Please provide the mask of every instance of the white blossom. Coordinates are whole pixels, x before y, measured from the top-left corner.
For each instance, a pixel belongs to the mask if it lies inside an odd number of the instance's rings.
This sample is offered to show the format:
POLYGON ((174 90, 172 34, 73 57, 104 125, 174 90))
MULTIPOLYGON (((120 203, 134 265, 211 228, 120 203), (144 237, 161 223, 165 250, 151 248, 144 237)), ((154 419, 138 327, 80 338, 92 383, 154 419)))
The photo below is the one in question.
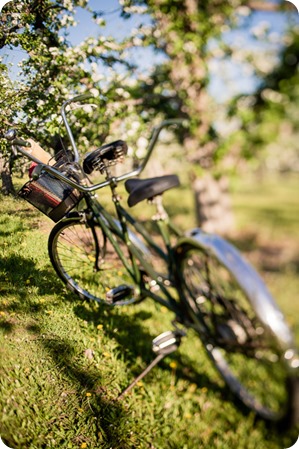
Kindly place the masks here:
POLYGON ((269 100, 275 103, 282 103, 283 101, 283 95, 280 93, 271 89, 267 88, 262 91, 262 97, 267 100, 269 100))
POLYGON ((100 18, 96 18, 95 21, 95 22, 97 25, 103 27, 101 26, 105 26, 106 22, 102 17, 98 17, 100 18))
POLYGON ((143 40, 139 37, 138 38, 137 36, 133 38, 132 41, 133 45, 136 46, 141 46, 143 44, 143 40))
POLYGON ((261 22, 251 29, 251 33, 257 38, 261 38, 264 37, 269 30, 270 26, 269 22, 265 21, 261 21, 261 22))
POLYGON ((189 53, 193 53, 193 54, 197 52, 197 50, 196 46, 193 41, 189 41, 185 43, 184 42, 183 49, 184 51, 189 53))
POLYGON ((99 95, 99 90, 95 88, 91 88, 93 89, 90 89, 90 93, 95 97, 98 97, 99 95))
POLYGON ((244 16, 248 16, 252 13, 251 12, 250 8, 244 5, 240 6, 239 6, 236 11, 239 15, 244 16))

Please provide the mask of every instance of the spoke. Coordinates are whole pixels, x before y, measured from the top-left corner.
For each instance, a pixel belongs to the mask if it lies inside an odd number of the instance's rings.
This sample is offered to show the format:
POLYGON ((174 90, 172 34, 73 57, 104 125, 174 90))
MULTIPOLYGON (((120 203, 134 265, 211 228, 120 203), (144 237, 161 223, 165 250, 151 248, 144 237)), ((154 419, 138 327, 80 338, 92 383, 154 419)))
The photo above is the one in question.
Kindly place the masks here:
MULTIPOLYGON (((132 280, 130 276, 124 268, 122 263, 109 241, 105 239, 104 235, 100 227, 87 227, 84 223, 74 220, 61 227, 53 237, 51 250, 53 255, 51 259, 59 274, 69 288, 80 295, 90 299, 106 302, 106 292, 125 284, 132 285, 132 280)), ((128 259, 128 251, 124 243, 116 235, 115 237, 124 254, 128 259)), ((138 299, 134 295, 118 302, 118 304, 126 304, 134 302, 138 299)), ((127 290, 132 293, 132 288, 127 290)))

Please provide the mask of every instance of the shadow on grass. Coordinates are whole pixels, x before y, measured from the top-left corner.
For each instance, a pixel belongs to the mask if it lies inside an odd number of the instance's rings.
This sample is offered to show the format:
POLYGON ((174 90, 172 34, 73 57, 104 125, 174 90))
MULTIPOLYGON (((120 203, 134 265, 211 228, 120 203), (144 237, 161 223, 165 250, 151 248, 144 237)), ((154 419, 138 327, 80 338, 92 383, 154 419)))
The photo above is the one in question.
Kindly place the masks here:
MULTIPOLYGON (((155 356, 152 350, 152 340, 158 335, 154 335, 141 323, 152 316, 151 312, 143 311, 138 311, 133 315, 125 315, 115 309, 110 308, 109 312, 108 325, 105 329, 105 334, 109 337, 117 341, 123 359, 131 373, 130 380, 128 378, 128 384, 137 376, 152 362, 155 356), (142 362, 142 368, 139 363, 136 365, 137 356, 142 362)), ((199 373, 193 362, 186 354, 182 356, 178 351, 169 356, 158 364, 161 369, 168 372, 172 371, 169 365, 169 357, 179 360, 179 366, 176 370, 176 378, 186 380, 194 384, 199 388, 205 387, 214 392, 220 395, 222 400, 232 402, 232 397, 229 391, 226 387, 222 387, 217 383, 210 379, 203 371, 199 373)), ((79 305, 74 308, 76 315, 96 325, 99 321, 103 322, 103 310, 108 309, 103 306, 93 310, 87 310, 84 305, 79 305)), ((151 378, 149 374, 145 379, 151 378)))
POLYGON ((12 332, 14 327, 13 323, 12 323, 9 321, 2 319, 0 322, 0 329, 4 334, 8 334, 12 332))
MULTIPOLYGON (((88 367, 81 365, 76 358, 77 349, 72 342, 54 335, 50 335, 40 326, 36 324, 26 326, 27 331, 38 337, 43 336, 43 338, 38 338, 39 342, 47 352, 52 360, 56 369, 71 381, 73 391, 79 399, 84 391, 92 392, 92 397, 87 407, 87 398, 84 410, 84 422, 88 421, 92 422, 93 430, 96 436, 100 434, 104 441, 115 448, 123 449, 131 447, 123 439, 125 434, 123 430, 126 424, 128 417, 126 411, 121 403, 109 397, 109 392, 108 388, 98 386, 101 379, 100 371, 97 368, 90 365, 88 367)), ((72 443, 79 444, 83 441, 88 441, 88 436, 79 433, 72 443)))
POLYGON ((149 360, 152 355, 151 346, 152 337, 147 329, 142 325, 143 321, 151 317, 152 313, 145 311, 138 311, 133 315, 128 315, 124 313, 119 309, 94 304, 90 310, 82 304, 79 304, 74 307, 75 314, 80 318, 94 324, 95 328, 99 321, 105 325, 105 334, 110 338, 112 338, 117 341, 118 345, 128 364, 134 364, 137 356, 141 356, 145 361, 149 360))
MULTIPOLYGON (((0 262, 0 269, 6 267, 8 282, 14 285, 14 292, 17 299, 6 306, 6 310, 25 314, 33 318, 35 314, 39 314, 51 306, 51 301, 46 303, 39 303, 32 299, 30 293, 30 288, 35 287, 35 294, 41 296, 52 294, 58 295, 63 295, 63 300, 74 304, 74 313, 80 319, 94 324, 95 329, 99 322, 104 323, 106 336, 116 340, 124 361, 131 374, 128 384, 135 377, 153 360, 154 356, 152 349, 152 341, 156 336, 142 323, 153 315, 149 311, 137 311, 133 314, 128 315, 116 308, 109 308, 93 303, 86 306, 72 293, 66 293, 62 283, 58 280, 54 271, 36 268, 34 260, 13 256, 8 260, 0 262)), ((80 381, 81 387, 92 388, 100 373, 95 373, 96 378, 75 366, 71 361, 71 355, 74 351, 67 342, 52 338, 50 339, 42 339, 42 343, 56 363, 72 379, 76 382, 80 381)), ((179 361, 179 366, 176 372, 177 379, 183 379, 195 384, 200 388, 205 387, 220 395, 222 401, 231 402, 233 398, 228 389, 210 379, 203 371, 199 373, 194 363, 186 354, 182 356, 179 352, 174 354, 170 357, 179 361)), ((12 332, 14 323, 5 320, 2 324, 2 330, 7 333, 12 332)), ((42 334, 38 326, 32 323, 28 329, 37 335, 42 334)), ((169 362, 163 361, 159 364, 160 369, 170 372, 169 362)))
MULTIPOLYGON (((46 269, 40 270, 36 268, 34 260, 13 256, 8 260, 0 262, 0 272, 3 267, 6 271, 7 283, 15 284, 15 295, 20 301, 10 304, 11 309, 31 316, 42 311, 46 305, 37 303, 31 300, 30 287, 35 287, 40 296, 51 294, 63 294, 63 301, 74 302, 74 313, 79 319, 93 323, 95 327, 100 322, 105 325, 105 335, 116 340, 126 363, 132 373, 132 377, 140 374, 140 366, 135 365, 137 357, 142 360, 144 367, 152 361, 151 341, 154 336, 143 324, 144 320, 151 318, 151 313, 146 311, 138 311, 133 315, 126 315, 115 309, 109 309, 109 313, 105 312, 108 308, 94 305, 90 309, 76 299, 72 293, 66 294, 63 288, 54 272, 46 269), (30 285, 25 285, 30 278, 30 285)), ((68 339, 47 335, 38 323, 27 325, 27 330, 36 336, 44 336, 39 340, 57 367, 72 383, 78 395, 82 395, 82 390, 95 391, 91 408, 86 411, 86 419, 92 420, 96 417, 94 424, 98 433, 104 434, 104 439, 115 448, 125 449, 130 447, 127 442, 121 440, 125 434, 121 428, 126 425, 128 414, 123 403, 118 402, 109 395, 109 387, 99 387, 100 371, 94 367, 86 367, 78 365, 74 356, 76 349, 68 339)), ((176 373, 177 378, 184 379, 195 384, 200 388, 205 387, 219 396, 223 402, 232 402, 240 409, 240 404, 227 389, 214 382, 203 372, 199 373, 191 359, 178 353, 171 356, 178 359, 180 363, 176 373)), ((5 332, 11 332, 13 328, 13 323, 4 322, 0 325, 5 332)), ((160 362, 160 369, 170 371, 169 365, 165 362, 160 362)), ((248 413, 247 409, 241 407, 244 414, 248 413)), ((272 432, 276 432, 272 427, 272 432)))
MULTIPOLYGON (((107 336, 117 341, 121 354, 133 377, 138 375, 153 359, 154 355, 151 348, 154 336, 142 323, 151 317, 151 312, 145 311, 137 311, 132 315, 126 315, 119 309, 92 304, 88 308, 71 293, 66 293, 62 284, 52 269, 37 269, 34 260, 23 258, 19 256, 11 256, 8 260, 0 261, 0 269, 6 269, 7 286, 13 285, 14 293, 17 298, 6 306, 7 311, 26 313, 32 317, 36 314, 40 313, 51 305, 51 302, 39 303, 32 299, 30 293, 31 288, 35 288, 35 295, 43 296, 53 294, 63 295, 63 301, 74 303, 74 312, 79 319, 93 323, 95 327, 100 322, 105 325, 105 332, 107 336), (140 359, 144 365, 140 368, 140 359)), ((220 393, 224 400, 228 396, 226 389, 220 388, 218 384, 214 383, 203 373, 196 373, 191 361, 185 355, 183 364, 187 367, 176 372, 178 376, 202 387, 204 386, 220 393)), ((3 332, 11 332, 13 328, 13 322, 2 322, 3 332)), ((162 362, 160 368, 167 371, 171 370, 167 364, 162 362)), ((52 339, 47 348, 50 353, 55 343, 52 339)), ((73 369, 65 360, 65 368, 71 373, 73 369)), ((88 384, 88 380, 81 373, 84 383, 88 384)), ((60 364, 64 361, 64 357, 60 357, 60 364)), ((37 334, 38 329, 34 329, 37 334)), ((173 357, 177 357, 176 353, 173 357)))
POLYGON ((0 216, 0 226, 1 228, 0 233, 0 237, 4 237, 12 235, 12 234, 21 233, 29 229, 39 228, 40 212, 35 209, 27 207, 27 204, 22 204, 22 202, 16 201, 15 203, 16 207, 9 209, 5 208, 5 215, 0 216), (16 217, 14 218, 16 219, 7 221, 7 215, 16 217), (29 226, 28 222, 28 216, 29 214, 32 220, 29 226))
POLYGON ((0 293, 8 295, 13 294, 21 300, 13 303, 13 310, 26 310, 30 305, 30 311, 37 311, 44 306, 31 302, 31 291, 33 288, 35 296, 56 295, 63 295, 65 300, 72 302, 76 299, 76 296, 70 292, 66 292, 63 284, 56 274, 50 263, 47 268, 37 268, 35 260, 31 257, 26 258, 19 255, 13 255, 4 259, 0 259, 0 273, 3 273, 0 279, 0 293))

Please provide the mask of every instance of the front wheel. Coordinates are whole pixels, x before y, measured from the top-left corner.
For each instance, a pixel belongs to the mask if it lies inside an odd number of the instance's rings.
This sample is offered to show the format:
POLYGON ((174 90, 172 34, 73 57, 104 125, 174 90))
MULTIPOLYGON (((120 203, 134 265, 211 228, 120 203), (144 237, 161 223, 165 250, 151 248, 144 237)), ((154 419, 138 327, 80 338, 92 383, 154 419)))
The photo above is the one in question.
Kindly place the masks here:
MULTIPOLYGON (((132 279, 125 269, 122 263, 109 240, 105 236, 101 228, 93 223, 88 223, 83 217, 78 216, 65 219, 56 224, 52 230, 49 237, 48 246, 49 257, 54 268, 58 275, 68 288, 75 293, 82 299, 92 300, 109 305, 124 305, 133 303, 140 299, 132 284, 132 279), (118 301, 115 300, 118 294, 118 301)), ((115 237, 118 244, 129 261, 129 256, 127 248, 120 238, 115 237)))
MULTIPOLYGON (((212 252, 213 246, 184 243, 176 249, 178 271, 177 274, 182 298, 187 308, 191 325, 199 335, 210 358, 233 393, 249 408, 265 419, 273 421, 295 421, 298 416, 298 379, 295 374, 298 369, 298 360, 292 347, 286 349, 279 333, 269 329, 261 317, 256 305, 259 299, 259 293, 265 292, 254 289, 262 282, 255 272, 232 246, 221 239, 225 244, 224 258, 217 251, 212 252), (242 267, 242 277, 236 272, 242 267), (226 262, 226 258, 231 261, 234 259, 234 263, 226 262), (255 292, 254 301, 251 295, 255 292)), ((272 320, 277 316, 277 309, 272 301, 268 302, 264 295, 263 300, 267 302, 267 313, 272 314, 272 320)))

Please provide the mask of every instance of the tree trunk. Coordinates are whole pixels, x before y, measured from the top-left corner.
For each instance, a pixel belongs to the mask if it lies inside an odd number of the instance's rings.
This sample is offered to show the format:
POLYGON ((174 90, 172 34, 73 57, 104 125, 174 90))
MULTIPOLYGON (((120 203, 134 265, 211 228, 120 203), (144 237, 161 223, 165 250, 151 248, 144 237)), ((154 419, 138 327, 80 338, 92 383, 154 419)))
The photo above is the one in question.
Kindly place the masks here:
POLYGON ((10 173, 8 161, 4 158, 3 154, 0 153, 0 174, 2 182, 2 183, 1 191, 4 195, 15 194, 15 190, 12 181, 11 173, 10 173))
MULTIPOLYGON (((185 138, 184 145, 187 160, 207 170, 212 168, 214 164, 213 156, 218 147, 218 143, 213 124, 214 116, 214 110, 211 106, 210 96, 206 88, 209 77, 207 60, 207 41, 213 33, 202 27, 199 19, 209 2, 200 4, 199 0, 183 0, 179 2, 171 2, 173 6, 167 14, 164 8, 155 8, 155 17, 162 34, 161 47, 171 59, 169 78, 176 92, 181 93, 184 104, 182 111, 193 119, 192 134, 185 138)), ((193 179, 193 185, 198 224, 206 231, 224 234, 228 233, 233 225, 233 219, 228 190, 228 182, 223 178, 217 181, 209 175, 201 179, 193 179)), ((225 24, 227 19, 227 14, 223 7, 224 2, 220 2, 220 12, 216 14, 217 2, 212 2, 211 11, 214 15, 214 25, 219 30, 221 26, 225 24)), ((162 0, 156 0, 154 4, 166 5, 162 0)))
POLYGON ((204 231, 224 235, 229 233, 233 228, 234 222, 228 187, 228 180, 225 176, 218 180, 214 179, 211 175, 207 175, 202 178, 196 178, 193 183, 193 187, 195 199, 196 218, 199 225, 204 231))

